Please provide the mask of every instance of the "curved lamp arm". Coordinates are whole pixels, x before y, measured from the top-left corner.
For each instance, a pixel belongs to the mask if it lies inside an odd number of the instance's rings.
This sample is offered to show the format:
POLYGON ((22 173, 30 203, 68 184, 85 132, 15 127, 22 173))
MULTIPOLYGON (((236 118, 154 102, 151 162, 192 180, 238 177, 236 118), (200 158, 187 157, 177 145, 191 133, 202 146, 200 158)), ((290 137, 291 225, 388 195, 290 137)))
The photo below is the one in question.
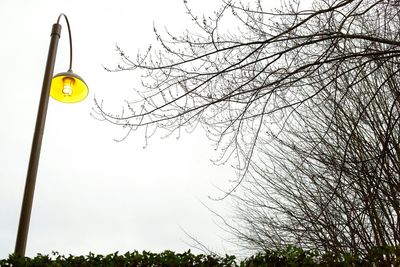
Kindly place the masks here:
POLYGON ((70 60, 68 72, 72 72, 72 62, 73 56, 72 41, 70 25, 67 16, 63 13, 61 13, 58 18, 57 20, 57 24, 59 24, 61 17, 64 17, 65 20, 67 25, 69 37, 70 51, 70 60))

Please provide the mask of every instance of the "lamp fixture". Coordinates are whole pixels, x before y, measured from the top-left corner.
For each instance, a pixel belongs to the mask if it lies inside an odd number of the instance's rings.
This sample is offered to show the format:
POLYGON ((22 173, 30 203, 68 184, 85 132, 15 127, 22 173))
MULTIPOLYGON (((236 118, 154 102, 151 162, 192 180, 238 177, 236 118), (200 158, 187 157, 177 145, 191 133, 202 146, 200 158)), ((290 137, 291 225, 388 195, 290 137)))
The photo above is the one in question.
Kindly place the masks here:
POLYGON ((83 100, 87 97, 88 93, 88 86, 80 76, 72 72, 72 41, 71 32, 68 19, 65 14, 60 14, 56 23, 59 24, 59 21, 62 16, 65 18, 68 30, 69 35, 70 51, 70 61, 69 70, 66 72, 59 73, 54 76, 51 83, 50 94, 51 97, 56 100, 65 103, 75 103, 79 102, 83 100))
POLYGON ((76 103, 81 101, 87 97, 88 93, 88 87, 84 81, 80 76, 70 71, 56 74, 53 78, 50 90, 50 96, 54 99, 64 103, 76 103))
POLYGON ((52 27, 50 44, 48 54, 40 99, 32 145, 27 174, 22 204, 15 248, 15 254, 23 257, 25 254, 31 213, 35 186, 42 142, 47 112, 49 95, 56 100, 66 103, 74 103, 79 102, 86 98, 88 94, 88 87, 81 77, 72 72, 72 44, 70 26, 67 18, 65 14, 60 14, 56 23, 52 27), (61 36, 61 26, 59 22, 61 17, 65 18, 68 27, 70 47, 70 59, 69 70, 58 74, 53 77, 54 68, 57 51, 58 41, 61 36))

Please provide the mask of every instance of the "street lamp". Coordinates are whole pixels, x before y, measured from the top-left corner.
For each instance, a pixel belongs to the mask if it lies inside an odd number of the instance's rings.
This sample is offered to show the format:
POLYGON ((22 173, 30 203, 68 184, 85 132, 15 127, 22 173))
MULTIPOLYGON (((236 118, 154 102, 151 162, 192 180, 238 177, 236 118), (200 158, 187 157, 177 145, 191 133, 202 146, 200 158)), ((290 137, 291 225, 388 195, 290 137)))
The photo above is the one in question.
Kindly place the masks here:
POLYGON ((25 256, 26 246, 30 220, 33 198, 39 160, 42 141, 47 111, 49 95, 56 100, 66 103, 76 103, 85 99, 88 94, 88 87, 81 77, 72 72, 72 44, 71 33, 69 23, 65 14, 60 14, 56 22, 52 27, 51 38, 46 65, 40 100, 37 116, 28 169, 27 174, 21 211, 15 249, 15 254, 21 256, 25 256), (54 68, 58 43, 61 33, 61 25, 59 24, 61 17, 64 17, 68 28, 70 48, 70 63, 68 71, 55 75, 52 79, 54 68))

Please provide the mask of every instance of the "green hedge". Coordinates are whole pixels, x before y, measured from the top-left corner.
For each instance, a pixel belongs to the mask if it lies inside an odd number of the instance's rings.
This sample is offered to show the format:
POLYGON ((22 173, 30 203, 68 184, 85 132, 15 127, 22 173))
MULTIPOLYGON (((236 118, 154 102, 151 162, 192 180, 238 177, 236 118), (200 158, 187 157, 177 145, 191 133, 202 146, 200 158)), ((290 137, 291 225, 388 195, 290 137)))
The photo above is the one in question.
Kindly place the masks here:
POLYGON ((241 261, 237 261, 235 256, 226 255, 225 257, 206 255, 195 255, 189 251, 182 253, 176 253, 168 250, 161 253, 141 252, 135 251, 119 255, 118 252, 104 256, 91 253, 86 256, 63 256, 54 251, 52 256, 39 254, 35 258, 21 257, 11 254, 8 259, 0 260, 0 266, 31 267, 56 267, 71 266, 76 267, 99 266, 107 267, 110 266, 161 266, 165 267, 192 266, 215 266, 238 267, 271 266, 375 266, 400 266, 400 248, 386 247, 381 247, 371 250, 368 255, 362 258, 348 254, 342 255, 334 255, 329 253, 321 254, 317 252, 307 251, 297 247, 289 246, 285 249, 281 250, 267 251, 253 256, 241 261))

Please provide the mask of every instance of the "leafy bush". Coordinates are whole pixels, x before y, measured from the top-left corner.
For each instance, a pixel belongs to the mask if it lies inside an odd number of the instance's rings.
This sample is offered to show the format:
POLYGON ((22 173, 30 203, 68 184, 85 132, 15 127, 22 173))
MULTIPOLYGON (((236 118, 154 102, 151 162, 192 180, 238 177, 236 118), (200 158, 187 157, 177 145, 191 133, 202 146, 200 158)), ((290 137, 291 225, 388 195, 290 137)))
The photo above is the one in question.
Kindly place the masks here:
POLYGON ((335 255, 331 253, 321 254, 315 251, 308 251, 298 247, 289 246, 284 249, 272 250, 257 254, 239 262, 237 261, 235 256, 226 255, 222 257, 215 255, 195 255, 189 251, 182 253, 177 253, 167 250, 160 253, 153 253, 144 251, 140 254, 138 251, 130 252, 120 255, 116 253, 103 256, 90 253, 86 256, 63 256, 56 252, 52 252, 52 256, 39 254, 33 258, 18 256, 12 253, 8 259, 0 260, 0 266, 27 267, 87 267, 91 266, 112 267, 156 267, 160 266, 165 267, 188 267, 190 266, 209 267, 219 266, 224 267, 250 267, 263 266, 268 267, 293 266, 336 266, 340 267, 355 266, 400 266, 400 247, 378 247, 368 252, 366 256, 362 258, 356 255, 347 254, 343 255, 335 255))

